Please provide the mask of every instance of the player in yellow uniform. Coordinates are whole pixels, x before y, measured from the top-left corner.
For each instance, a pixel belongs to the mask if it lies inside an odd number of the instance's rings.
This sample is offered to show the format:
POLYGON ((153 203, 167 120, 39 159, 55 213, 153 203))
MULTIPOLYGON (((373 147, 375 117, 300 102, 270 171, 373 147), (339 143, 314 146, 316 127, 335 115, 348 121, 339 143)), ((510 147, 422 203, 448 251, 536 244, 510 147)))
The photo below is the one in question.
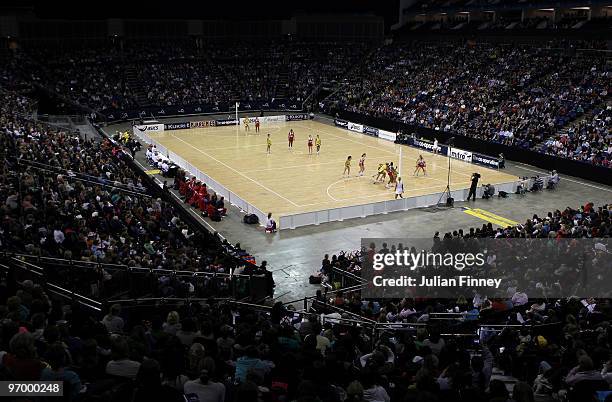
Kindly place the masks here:
POLYGON ((316 151, 317 155, 319 155, 321 146, 321 140, 319 135, 317 134, 315 141, 316 151))
POLYGON ((267 154, 271 154, 271 147, 272 143, 271 138, 269 132, 267 135, 267 154))
POLYGON ((345 173, 346 175, 347 173, 347 177, 350 177, 350 168, 351 164, 352 156, 349 155, 347 158, 347 160, 345 162, 345 167, 343 173, 343 177, 345 173))
POLYGON ((249 131, 250 129, 249 127, 250 121, 248 117, 245 117, 243 121, 244 125, 245 131, 249 131))
POLYGON ((374 184, 378 183, 379 182, 384 182, 386 175, 388 167, 387 163, 382 163, 378 165, 377 174, 373 176, 375 179, 374 184))

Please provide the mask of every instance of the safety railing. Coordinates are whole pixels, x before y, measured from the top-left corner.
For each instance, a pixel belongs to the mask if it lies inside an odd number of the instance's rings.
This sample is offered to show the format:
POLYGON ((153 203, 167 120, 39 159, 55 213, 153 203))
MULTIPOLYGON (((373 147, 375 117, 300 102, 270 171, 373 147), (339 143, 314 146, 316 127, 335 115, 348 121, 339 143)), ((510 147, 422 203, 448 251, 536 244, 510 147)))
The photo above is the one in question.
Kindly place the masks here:
POLYGON ((27 267, 32 273, 71 292, 77 293, 93 299, 104 301, 123 295, 132 298, 153 296, 160 297, 169 291, 168 285, 180 294, 190 294, 195 297, 231 297, 235 299, 258 298, 262 297, 265 279, 261 276, 228 273, 144 268, 140 267, 131 267, 127 265, 75 260, 20 254, 5 253, 1 255, 27 267))

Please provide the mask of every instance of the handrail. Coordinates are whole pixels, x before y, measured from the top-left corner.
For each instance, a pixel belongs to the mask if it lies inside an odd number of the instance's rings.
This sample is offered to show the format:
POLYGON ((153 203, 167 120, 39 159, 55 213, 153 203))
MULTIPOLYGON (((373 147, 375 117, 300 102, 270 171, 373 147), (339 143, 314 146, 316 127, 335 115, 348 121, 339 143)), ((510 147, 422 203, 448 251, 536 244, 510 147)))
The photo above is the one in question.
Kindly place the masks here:
POLYGON ((33 259, 51 264, 59 264, 69 266, 88 268, 101 268, 109 270, 117 269, 121 269, 129 271, 143 271, 151 273, 160 273, 190 276, 207 276, 216 277, 214 276, 227 277, 249 278, 253 275, 215 272, 178 270, 174 270, 159 268, 133 267, 122 264, 114 264, 99 262, 83 261, 77 260, 63 259, 55 257, 36 256, 32 255, 15 253, 11 253, 7 251, 1 251, 0 255, 9 256, 27 259, 33 259))
MULTIPOLYGON (((114 184, 110 184, 87 178, 77 177, 80 176, 94 177, 77 172, 67 171, 66 169, 58 168, 33 161, 20 159, 15 158, 18 165, 20 164, 24 164, 33 168, 51 173, 65 173, 65 180, 75 180, 91 184, 97 186, 107 187, 120 190, 125 193, 150 198, 153 196, 147 194, 127 189, 122 182, 121 186, 114 184)), ((12 157, 8 157, 5 159, 9 159, 12 157)))

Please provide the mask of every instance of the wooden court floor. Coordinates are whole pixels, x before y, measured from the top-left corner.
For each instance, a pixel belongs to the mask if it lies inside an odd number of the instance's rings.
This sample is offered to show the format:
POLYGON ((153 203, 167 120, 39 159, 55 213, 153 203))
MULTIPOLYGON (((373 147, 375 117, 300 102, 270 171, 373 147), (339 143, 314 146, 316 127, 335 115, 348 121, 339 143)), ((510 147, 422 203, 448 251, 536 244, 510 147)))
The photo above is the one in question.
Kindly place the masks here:
MULTIPOLYGON (((243 127, 215 127, 168 131, 150 135, 161 144, 179 155, 206 174, 265 213, 272 212, 276 219, 283 215, 370 203, 394 198, 394 189, 386 189, 383 184, 372 184, 379 163, 393 161, 397 167, 400 147, 403 155, 401 178, 404 183, 404 197, 442 192, 446 186, 448 159, 444 156, 436 155, 410 147, 394 144, 388 141, 349 131, 313 121, 299 121, 282 123, 263 123, 259 134, 255 133, 253 124, 247 134, 243 127), (322 143, 320 155, 309 155, 307 147, 308 134, 320 135, 322 143), (415 163, 421 153, 427 162, 427 176, 413 177, 415 163), (367 153, 365 175, 358 178, 358 161, 362 153, 367 153), (342 177, 345 161, 348 155, 353 156, 350 178, 342 177), (296 132, 293 150, 288 150, 287 133, 291 127, 296 132), (266 154, 266 137, 270 132, 272 141, 271 154, 266 154)), ((469 187, 471 172, 479 172, 482 176, 480 182, 494 184, 515 181, 516 177, 494 170, 452 159, 451 190, 469 187)))

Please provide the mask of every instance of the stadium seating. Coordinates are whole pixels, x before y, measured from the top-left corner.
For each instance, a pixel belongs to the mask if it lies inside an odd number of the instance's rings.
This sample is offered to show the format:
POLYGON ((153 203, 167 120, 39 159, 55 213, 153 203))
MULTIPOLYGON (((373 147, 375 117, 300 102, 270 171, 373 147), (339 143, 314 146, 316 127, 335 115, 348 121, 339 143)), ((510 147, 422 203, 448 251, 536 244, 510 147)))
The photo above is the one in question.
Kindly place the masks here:
MULTIPOLYGON (((555 139, 571 137, 576 142, 568 125, 606 109, 609 101, 610 68, 603 53, 596 52, 575 54, 566 48, 601 48, 602 42, 556 40, 522 45, 479 42, 411 42, 386 45, 374 49, 366 45, 333 43, 271 42, 254 47, 249 44, 211 44, 201 49, 188 42, 175 45, 132 43, 120 51, 110 48, 58 51, 33 49, 6 58, 4 77, 19 76, 31 79, 80 104, 99 111, 127 110, 151 106, 209 105, 212 109, 229 106, 234 100, 258 105, 282 98, 300 105, 307 99, 315 102, 317 92, 323 85, 333 90, 333 94, 323 101, 324 109, 340 109, 510 145, 535 150, 605 166, 609 165, 610 136, 599 134, 596 156, 548 145, 555 139)), ((600 132, 610 125, 605 115, 600 122, 600 132)))

